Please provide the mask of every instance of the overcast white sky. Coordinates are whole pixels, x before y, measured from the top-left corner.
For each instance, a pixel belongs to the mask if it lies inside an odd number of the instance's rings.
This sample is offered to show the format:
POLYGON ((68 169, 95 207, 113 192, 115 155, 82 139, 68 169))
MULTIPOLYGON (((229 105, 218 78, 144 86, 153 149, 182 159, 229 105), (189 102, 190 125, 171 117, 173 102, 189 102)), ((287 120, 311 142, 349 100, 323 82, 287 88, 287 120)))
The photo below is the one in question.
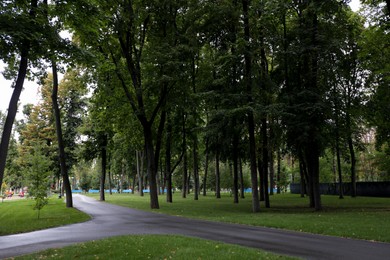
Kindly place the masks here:
MULTIPOLYGON (((34 82, 29 81, 25 81, 24 85, 24 89, 21 94, 20 101, 19 111, 23 110, 22 109, 23 105, 30 103, 36 104, 39 98, 38 93, 38 85, 34 82)), ((4 112, 7 110, 9 103, 13 90, 12 86, 12 82, 5 80, 1 73, 0 74, 0 110, 4 112)), ((360 0, 352 0, 350 4, 352 10, 357 11, 360 6, 360 0)), ((0 60, 0 72, 4 71, 4 65, 0 60)), ((16 118, 21 119, 21 111, 16 118)))

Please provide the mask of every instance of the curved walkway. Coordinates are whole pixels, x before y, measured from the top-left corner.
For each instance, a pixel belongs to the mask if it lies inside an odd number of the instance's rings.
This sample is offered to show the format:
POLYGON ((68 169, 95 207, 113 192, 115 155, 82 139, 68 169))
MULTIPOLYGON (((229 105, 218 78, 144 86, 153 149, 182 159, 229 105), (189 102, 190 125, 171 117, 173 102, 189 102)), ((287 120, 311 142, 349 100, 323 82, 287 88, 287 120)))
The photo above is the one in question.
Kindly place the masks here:
POLYGON ((371 242, 360 240, 348 239, 275 229, 234 224, 220 223, 191 219, 141 211, 97 201, 82 195, 73 195, 74 206, 92 216, 92 220, 87 222, 69 225, 45 230, 6 236, 0 236, 0 259, 34 252, 45 249, 60 247, 80 242, 120 235, 137 234, 177 234, 219 241, 267 250, 275 253, 301 257, 307 259, 389 259, 390 253, 390 243, 371 242))

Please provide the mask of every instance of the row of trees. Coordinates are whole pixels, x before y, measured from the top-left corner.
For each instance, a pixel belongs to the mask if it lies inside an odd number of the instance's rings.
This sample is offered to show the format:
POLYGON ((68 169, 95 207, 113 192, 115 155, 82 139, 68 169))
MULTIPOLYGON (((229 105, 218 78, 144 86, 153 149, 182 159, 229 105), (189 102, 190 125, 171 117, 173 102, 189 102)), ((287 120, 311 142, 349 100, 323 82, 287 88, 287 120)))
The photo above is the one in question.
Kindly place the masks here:
MULTIPOLYGON (((0 158, 0 183, 3 178, 6 157, 18 98, 29 66, 52 67, 52 78, 47 78, 41 90, 51 92, 54 113, 44 121, 52 128, 50 138, 42 136, 43 131, 36 123, 31 125, 51 149, 56 142, 60 152, 46 152, 61 158, 61 174, 67 190, 67 198, 71 197, 68 171, 75 162, 75 147, 83 143, 79 152, 87 161, 99 158, 101 171, 100 188, 103 201, 106 171, 133 171, 141 191, 143 186, 149 186, 151 208, 159 208, 158 186, 167 187, 167 201, 172 202, 172 176, 180 173, 182 196, 186 198, 191 183, 196 200, 201 192, 202 182, 205 194, 210 163, 214 163, 216 196, 220 198, 220 162, 227 162, 231 170, 233 202, 238 203, 245 179, 242 169, 247 165, 252 197, 252 212, 259 212, 261 199, 270 207, 268 189, 282 183, 282 160, 288 154, 297 159, 302 185, 307 187, 311 207, 321 210, 321 198, 319 193, 320 159, 329 150, 337 160, 338 181, 342 183, 342 159, 349 161, 351 182, 356 184, 356 152, 365 129, 375 127, 378 148, 388 155, 389 126, 388 49, 388 6, 380 1, 365 1, 364 9, 367 13, 363 16, 352 12, 345 1, 287 0, 257 1, 238 0, 220 1, 118 1, 114 4, 98 0, 82 0, 75 3, 64 1, 7 1, 2 6, 0 45, 13 47, 1 53, 1 57, 9 66, 9 77, 18 76, 3 133, 0 158), (75 69, 68 71, 69 87, 57 106, 57 65, 60 61, 75 69), (86 94, 86 84, 92 94, 81 125, 82 95, 86 94), (73 43, 60 38, 57 33, 64 28, 73 33, 73 43), (147 173, 145 180, 141 174, 144 167, 147 173), (14 64, 20 60, 19 70, 14 64)), ((30 119, 36 113, 43 113, 44 108, 31 108, 30 119)))

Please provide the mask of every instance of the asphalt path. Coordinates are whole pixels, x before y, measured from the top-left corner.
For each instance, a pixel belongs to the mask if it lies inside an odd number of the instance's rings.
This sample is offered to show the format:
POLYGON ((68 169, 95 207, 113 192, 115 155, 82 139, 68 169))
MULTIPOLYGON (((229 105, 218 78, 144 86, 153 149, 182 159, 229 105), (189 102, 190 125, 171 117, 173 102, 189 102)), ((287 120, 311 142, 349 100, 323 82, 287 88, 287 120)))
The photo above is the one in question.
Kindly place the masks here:
POLYGON ((50 229, 0 237, 0 259, 31 253, 50 248, 57 248, 81 242, 121 235, 142 234, 176 234, 218 241, 261 249, 280 254, 300 257, 306 259, 390 259, 390 243, 373 242, 361 240, 349 239, 268 228, 234 224, 221 223, 191 219, 137 210, 97 201, 91 198, 81 195, 73 195, 74 207, 92 216, 90 221, 50 229))

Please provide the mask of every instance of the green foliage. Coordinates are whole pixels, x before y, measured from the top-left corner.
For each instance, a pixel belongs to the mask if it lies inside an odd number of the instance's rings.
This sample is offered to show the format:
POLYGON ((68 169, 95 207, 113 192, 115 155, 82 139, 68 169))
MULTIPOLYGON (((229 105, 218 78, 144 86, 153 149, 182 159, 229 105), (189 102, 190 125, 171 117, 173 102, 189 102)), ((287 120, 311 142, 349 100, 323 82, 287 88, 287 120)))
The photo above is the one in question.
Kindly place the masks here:
POLYGON ((27 158, 28 165, 26 167, 25 171, 28 177, 29 182, 28 187, 28 192, 30 197, 34 198, 35 201, 34 210, 38 210, 38 218, 39 220, 41 210, 44 206, 48 204, 48 198, 49 178, 51 173, 49 169, 50 164, 50 160, 42 153, 42 145, 35 145, 32 152, 27 158))

